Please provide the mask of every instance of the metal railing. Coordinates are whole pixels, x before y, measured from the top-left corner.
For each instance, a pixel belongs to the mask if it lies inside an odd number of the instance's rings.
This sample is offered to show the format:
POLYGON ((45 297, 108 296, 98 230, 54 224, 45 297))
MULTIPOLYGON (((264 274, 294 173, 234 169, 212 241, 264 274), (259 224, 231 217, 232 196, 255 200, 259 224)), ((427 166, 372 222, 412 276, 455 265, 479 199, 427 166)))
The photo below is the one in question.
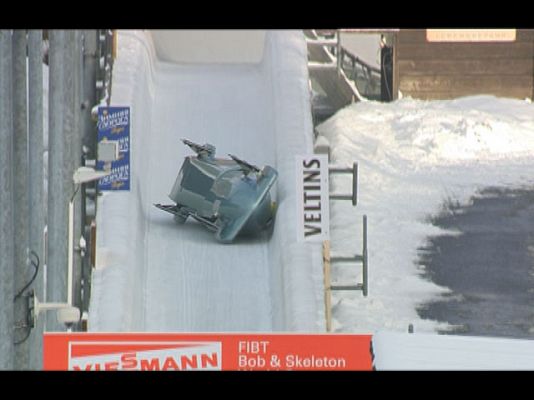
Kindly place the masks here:
POLYGON ((316 62, 312 61, 307 64, 310 71, 319 70, 328 70, 326 69, 336 70, 339 76, 347 80, 347 83, 352 92, 352 100, 357 99, 364 102, 366 100, 360 93, 358 89, 352 81, 348 79, 342 67, 342 59, 340 55, 342 54, 342 48, 340 40, 340 31, 338 30, 333 31, 333 37, 327 38, 320 38, 316 30, 312 30, 311 33, 314 37, 305 39, 308 46, 323 46, 329 59, 329 62, 316 62))
POLYGON ((400 30, 396 29, 340 29, 326 32, 327 36, 320 37, 318 30, 310 30, 314 38, 307 38, 306 41, 309 46, 323 46, 330 58, 330 62, 308 62, 309 71, 314 71, 332 69, 336 69, 339 76, 343 75, 348 81, 354 94, 354 98, 364 102, 369 99, 378 100, 384 100, 384 96, 383 91, 389 92, 387 98, 391 100, 391 87, 382 88, 382 85, 388 85, 388 81, 384 79, 384 75, 383 54, 380 55, 382 67, 378 68, 369 64, 343 47, 341 43, 340 34, 344 32, 382 34, 388 35, 395 34, 400 30))
MULTIPOLYGON (((362 234, 363 242, 361 254, 357 254, 342 256, 331 256, 330 247, 330 241, 323 242, 323 261, 325 304, 325 313, 327 332, 331 331, 332 318, 331 299, 331 295, 332 291, 360 290, 366 298, 368 294, 368 261, 367 238, 367 216, 363 215, 363 229, 362 234), (362 263, 362 282, 353 284, 340 284, 332 285, 331 280, 331 270, 332 264, 352 264, 354 263, 362 263)), ((351 167, 333 166, 329 166, 329 174, 352 174, 352 194, 329 194, 330 200, 350 200, 353 206, 357 206, 358 182, 358 165, 355 161, 351 167)), ((327 145, 322 150, 329 153, 329 146, 327 145)))
POLYGON ((329 170, 330 174, 352 174, 352 194, 330 194, 330 199, 339 200, 351 200, 353 206, 357 206, 358 182, 358 165, 355 161, 351 167, 346 167, 329 165, 329 170))
POLYGON ((370 65, 344 48, 341 48, 340 59, 341 57, 341 65, 347 76, 355 85, 361 94, 367 98, 380 98, 381 72, 379 68, 370 65))

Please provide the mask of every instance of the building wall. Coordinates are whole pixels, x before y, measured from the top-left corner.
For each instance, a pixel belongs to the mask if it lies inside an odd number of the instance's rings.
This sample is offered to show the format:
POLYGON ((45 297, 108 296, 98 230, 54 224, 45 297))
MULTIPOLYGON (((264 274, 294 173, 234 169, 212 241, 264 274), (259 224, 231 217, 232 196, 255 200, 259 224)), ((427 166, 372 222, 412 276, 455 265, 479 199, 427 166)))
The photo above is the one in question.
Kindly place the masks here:
POLYGON ((469 95, 483 94, 524 99, 534 97, 534 30, 517 30, 515 42, 427 42, 425 29, 410 30, 402 29, 396 34, 394 62, 394 93, 398 96, 398 90, 405 96, 421 99, 449 99, 469 95))

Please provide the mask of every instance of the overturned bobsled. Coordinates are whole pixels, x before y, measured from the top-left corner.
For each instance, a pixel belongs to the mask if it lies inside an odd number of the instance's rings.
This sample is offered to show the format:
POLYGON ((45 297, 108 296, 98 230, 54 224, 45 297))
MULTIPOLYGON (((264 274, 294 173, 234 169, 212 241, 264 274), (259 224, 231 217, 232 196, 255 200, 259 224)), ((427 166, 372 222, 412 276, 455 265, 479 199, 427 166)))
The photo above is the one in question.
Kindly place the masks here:
POLYGON ((230 159, 223 159, 215 158, 215 147, 210 144, 199 145, 183 138, 183 142, 196 152, 196 156, 186 156, 169 196, 176 204, 169 205, 155 204, 157 208, 173 214, 176 222, 183 224, 190 216, 215 233, 217 240, 226 243, 232 242, 238 234, 254 235, 271 228, 274 222, 276 208, 275 203, 271 202, 270 189, 276 180, 278 174, 276 170, 269 166, 265 166, 261 169, 230 154, 230 159))

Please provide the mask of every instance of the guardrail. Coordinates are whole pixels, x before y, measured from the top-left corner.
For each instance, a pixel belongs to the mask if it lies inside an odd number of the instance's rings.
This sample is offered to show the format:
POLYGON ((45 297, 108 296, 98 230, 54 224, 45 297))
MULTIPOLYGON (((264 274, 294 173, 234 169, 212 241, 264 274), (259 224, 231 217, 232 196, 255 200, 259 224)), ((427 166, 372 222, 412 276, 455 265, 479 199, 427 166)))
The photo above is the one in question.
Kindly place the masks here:
POLYGON ((382 75, 380 69, 367 63, 344 48, 342 48, 340 53, 342 67, 346 74, 349 80, 351 80, 365 98, 377 100, 381 98, 381 91, 382 75))
POLYGON ((308 65, 310 71, 323 70, 336 70, 339 76, 346 80, 347 84, 350 88, 352 100, 357 99, 361 101, 367 100, 361 95, 353 82, 347 78, 342 66, 342 60, 340 56, 342 47, 341 47, 339 31, 337 30, 333 31, 333 37, 329 38, 320 38, 316 30, 311 30, 310 33, 312 38, 307 37, 306 42, 308 46, 320 46, 324 47, 328 62, 309 62, 308 65))
POLYGON ((315 38, 307 38, 306 41, 309 46, 323 46, 331 61, 322 63, 318 62, 309 62, 309 71, 315 71, 333 69, 337 69, 339 75, 347 79, 353 93, 353 102, 355 98, 363 102, 369 99, 379 100, 391 99, 391 78, 386 80, 386 76, 390 71, 384 71, 384 56, 390 53, 383 53, 390 48, 381 49, 381 69, 371 65, 355 55, 343 47, 340 41, 340 33, 346 32, 380 34, 396 34, 400 29, 341 29, 336 30, 321 31, 321 35, 328 35, 325 37, 320 37, 318 31, 314 30, 309 31, 315 38), (382 88, 383 84, 387 86, 382 88))

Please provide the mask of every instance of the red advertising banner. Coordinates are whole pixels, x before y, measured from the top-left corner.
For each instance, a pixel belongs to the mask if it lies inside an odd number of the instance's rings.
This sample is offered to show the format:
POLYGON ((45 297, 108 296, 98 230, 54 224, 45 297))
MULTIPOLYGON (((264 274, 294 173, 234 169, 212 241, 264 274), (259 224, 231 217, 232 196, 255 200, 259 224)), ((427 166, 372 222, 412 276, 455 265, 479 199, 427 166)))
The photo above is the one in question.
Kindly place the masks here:
POLYGON ((329 334, 224 334, 154 333, 80 333, 45 333, 43 343, 44 348, 43 361, 44 370, 102 371, 110 370, 173 371, 191 370, 270 371, 280 370, 311 371, 341 371, 372 370, 371 345, 371 335, 329 334))

